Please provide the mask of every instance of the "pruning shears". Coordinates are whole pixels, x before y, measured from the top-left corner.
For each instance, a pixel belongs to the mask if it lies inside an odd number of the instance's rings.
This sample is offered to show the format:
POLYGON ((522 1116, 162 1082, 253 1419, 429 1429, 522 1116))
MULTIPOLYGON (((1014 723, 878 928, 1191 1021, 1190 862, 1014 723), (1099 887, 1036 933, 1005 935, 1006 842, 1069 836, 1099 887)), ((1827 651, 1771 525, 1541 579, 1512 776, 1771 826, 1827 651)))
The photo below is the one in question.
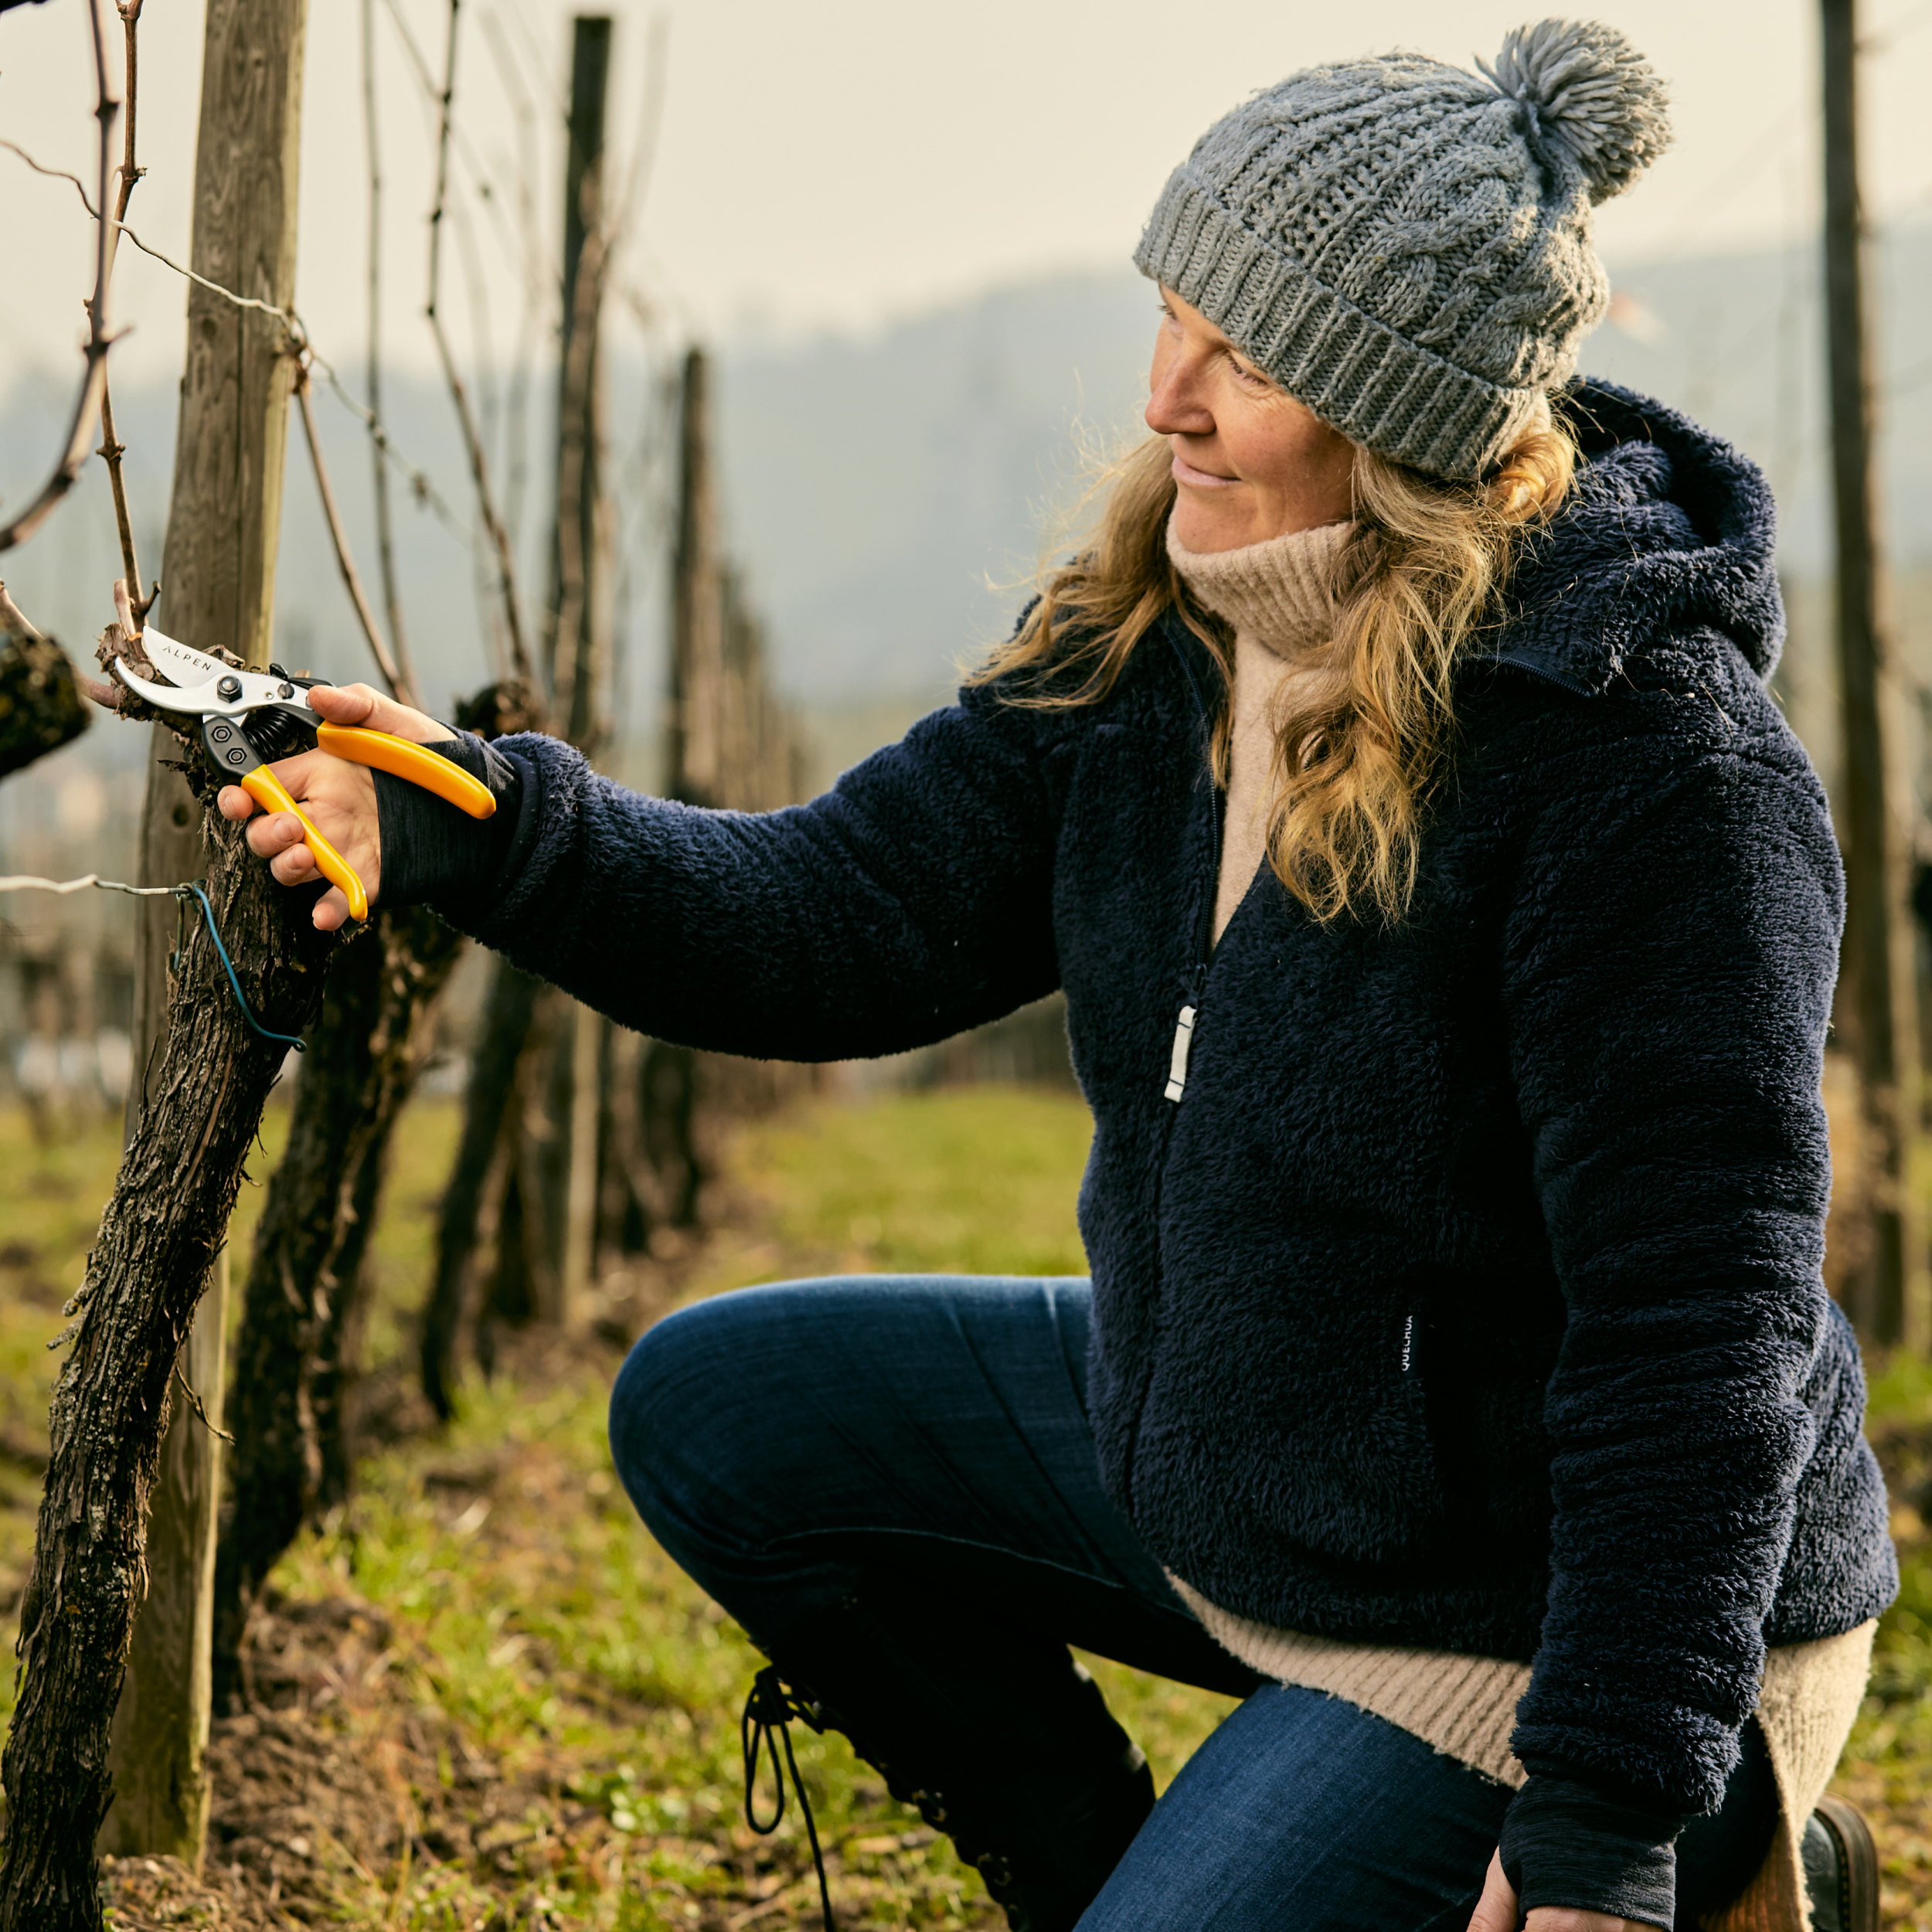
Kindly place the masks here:
POLYGON ((322 875, 345 893, 352 918, 366 921, 369 910, 366 892, 358 875, 310 820, 268 765, 314 745, 333 756, 384 772, 430 791, 477 819, 492 815, 497 803, 489 789, 452 761, 417 743, 380 730, 335 725, 319 717, 308 702, 307 691, 326 680, 294 676, 272 663, 267 674, 239 670, 164 635, 150 624, 138 639, 151 665, 176 681, 171 685, 157 685, 132 672, 117 658, 113 672, 128 689, 158 709, 199 716, 203 746, 216 772, 240 786, 265 810, 293 812, 304 828, 304 841, 322 875))

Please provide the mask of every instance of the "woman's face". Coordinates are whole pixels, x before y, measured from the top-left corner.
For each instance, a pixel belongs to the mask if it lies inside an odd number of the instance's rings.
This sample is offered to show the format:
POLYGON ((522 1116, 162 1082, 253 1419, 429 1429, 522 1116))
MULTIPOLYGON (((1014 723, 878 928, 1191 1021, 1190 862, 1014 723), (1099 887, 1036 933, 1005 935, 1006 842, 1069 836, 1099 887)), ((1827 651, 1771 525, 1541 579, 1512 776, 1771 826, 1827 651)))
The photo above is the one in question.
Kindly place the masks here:
POLYGON ((1251 364, 1212 323, 1172 291, 1164 287, 1145 420, 1170 441, 1178 494, 1173 527, 1182 546, 1197 552, 1221 552, 1346 519, 1352 515, 1352 444, 1251 364))

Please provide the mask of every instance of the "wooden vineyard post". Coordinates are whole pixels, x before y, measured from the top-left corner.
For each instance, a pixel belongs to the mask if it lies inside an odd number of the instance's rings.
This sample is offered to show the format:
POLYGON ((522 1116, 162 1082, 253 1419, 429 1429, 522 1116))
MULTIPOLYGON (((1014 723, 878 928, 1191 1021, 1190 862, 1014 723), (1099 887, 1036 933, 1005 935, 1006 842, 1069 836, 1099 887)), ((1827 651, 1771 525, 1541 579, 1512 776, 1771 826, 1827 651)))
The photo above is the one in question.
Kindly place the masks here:
MULTIPOLYGON (((546 655, 554 729, 592 758, 600 750, 610 641, 608 527, 602 483, 602 379, 598 354, 601 300, 611 239, 606 232, 604 149, 612 22, 609 16, 577 15, 573 22, 572 81, 565 175, 563 298, 553 587, 546 655)), ((540 1235, 549 1250, 537 1279, 548 1286, 553 1304, 538 1311, 546 1319, 569 1323, 590 1284, 594 1237, 599 1146, 600 1029, 594 1015, 552 995, 556 1007, 550 1090, 551 1136, 545 1152, 540 1235)))
POLYGON ((666 790, 671 797, 699 805, 719 804, 723 764, 719 694, 723 678, 724 599, 709 441, 709 363, 703 350, 694 345, 685 354, 681 389, 679 502, 672 564, 672 603, 666 790))
MULTIPOLYGON (((714 807, 726 803, 723 731, 726 638, 726 574, 721 553, 710 444, 709 360, 695 344, 685 351, 679 384, 678 497, 672 560, 670 650, 665 767, 666 795, 688 804, 714 807)), ((638 1077, 640 1134, 660 1178, 658 1195, 675 1226, 695 1223, 704 1172, 696 1130, 699 1083, 698 1056, 687 1046, 654 1039, 646 1049, 638 1077)))
MULTIPOLYGON (((269 661, 288 405, 294 371, 284 323, 194 285, 189 298, 189 331, 158 617, 171 634, 200 649, 223 648, 260 667, 269 661)), ((110 1760, 116 1796, 100 1838, 104 1851, 175 1855, 199 1869, 205 1845, 209 1799, 203 1764, 210 1715, 209 1658, 219 1444, 185 1400, 175 1404, 151 1506, 148 1597, 136 1624, 110 1760)), ((305 0, 209 0, 206 14, 191 260, 196 273, 238 293, 287 310, 294 292, 299 119, 305 0)), ((155 727, 141 837, 141 883, 173 883, 203 871, 202 810, 175 769, 185 754, 172 734, 155 727)), ((130 1140, 143 1103, 145 1076, 165 1022, 177 912, 169 900, 145 900, 138 916, 130 1140)), ((227 1282, 226 1250, 218 1255, 180 1365, 213 1421, 219 1419, 227 1282)))
POLYGON ((600 468, 603 451, 600 335, 602 293, 610 244, 604 231, 604 146, 612 22, 607 16, 578 15, 573 26, 572 89, 566 165, 555 546, 546 667, 553 692, 553 728, 587 753, 594 752, 603 734, 600 709, 609 635, 607 547, 600 468))
MULTIPOLYGON (((679 418, 679 492, 673 549, 665 790, 672 798, 706 807, 763 811, 791 802, 801 794, 795 724, 771 689, 762 633, 723 551, 712 437, 709 359, 694 345, 683 359, 679 418)), ((638 1084, 639 1127, 657 1179, 656 1194, 674 1225, 694 1221, 705 1171, 699 1122, 707 1113, 757 1111, 796 1087, 800 1074, 770 1066, 755 1071, 746 1063, 655 1040, 647 1048, 638 1084)))
POLYGON ((726 558, 720 533, 711 422, 711 365, 703 349, 693 345, 684 357, 679 423, 679 482, 672 566, 668 721, 665 756, 668 794, 689 804, 760 811, 793 801, 798 795, 795 723, 772 690, 762 631, 743 591, 741 576, 726 558))
POLYGON ((1911 1149, 1917 1125, 1918 1015, 1904 889, 1903 847, 1894 818, 1898 787, 1885 730, 1885 651, 1880 630, 1866 295, 1866 226, 1858 180, 1856 0, 1822 0, 1825 194, 1825 255, 1832 466, 1836 541, 1835 614, 1844 753, 1838 807, 1848 888, 1844 954, 1862 1101, 1863 1250, 1851 1314, 1867 1347, 1888 1348, 1910 1338, 1923 1345, 1926 1264, 1921 1217, 1910 1196, 1911 1149))

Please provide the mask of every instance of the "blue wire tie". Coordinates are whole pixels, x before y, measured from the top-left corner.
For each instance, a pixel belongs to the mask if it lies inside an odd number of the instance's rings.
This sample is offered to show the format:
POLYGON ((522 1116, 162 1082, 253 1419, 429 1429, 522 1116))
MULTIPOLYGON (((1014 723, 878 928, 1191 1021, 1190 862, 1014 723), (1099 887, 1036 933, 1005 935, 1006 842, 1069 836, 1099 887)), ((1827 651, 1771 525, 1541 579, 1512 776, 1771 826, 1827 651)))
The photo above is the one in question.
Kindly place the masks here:
POLYGON ((178 897, 190 893, 199 901, 211 938, 223 965, 238 1005, 250 1026, 264 1038, 290 1046, 297 1052, 305 1051, 305 1043, 299 1037, 277 1033, 263 1026, 253 1013, 244 995, 233 966, 217 928, 211 905, 199 882, 189 882, 175 889, 178 897))

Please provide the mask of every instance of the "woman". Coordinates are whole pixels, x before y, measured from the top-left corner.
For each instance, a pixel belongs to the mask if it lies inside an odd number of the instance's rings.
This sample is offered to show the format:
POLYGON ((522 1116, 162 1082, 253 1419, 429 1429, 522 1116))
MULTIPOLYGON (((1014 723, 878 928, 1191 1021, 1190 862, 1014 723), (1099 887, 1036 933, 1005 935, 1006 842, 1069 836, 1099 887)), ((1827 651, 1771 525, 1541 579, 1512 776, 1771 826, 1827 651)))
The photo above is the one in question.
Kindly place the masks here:
MULTIPOLYGON (((653 1532, 770 1654, 753 1715, 835 1726, 978 1866, 1017 1927, 1379 1927, 1542 1932, 1802 1920, 1796 1836, 1841 1748, 1894 1576, 1854 1344, 1819 1275, 1828 1167, 1818 1082, 1842 892, 1824 797, 1763 687, 1782 638, 1767 492, 1750 464, 1671 411, 1570 372, 1607 298, 1590 210, 1631 183, 1668 138, 1658 82, 1609 29, 1551 22, 1513 34, 1483 78, 1410 55, 1305 72, 1242 105, 1208 133, 1163 192, 1136 259, 1162 291, 1146 445, 1119 466, 1097 530, 964 695, 809 805, 760 817, 698 811, 623 792, 548 739, 445 744, 505 801, 488 826, 317 753, 279 770, 385 901, 419 900, 627 1024, 710 1049, 819 1060, 899 1051, 991 1019, 1060 985, 1096 1135, 1080 1202, 1088 1282, 864 1278, 756 1288, 683 1311, 638 1345, 613 1397, 617 1463, 653 1532), (1244 1699, 1156 1806, 1145 1763, 1066 1652, 1069 1642, 1244 1699)), ((358 689, 315 694, 317 709, 436 742, 444 728, 358 689)), ((315 878, 293 818, 269 817, 248 835, 285 883, 315 878)))

